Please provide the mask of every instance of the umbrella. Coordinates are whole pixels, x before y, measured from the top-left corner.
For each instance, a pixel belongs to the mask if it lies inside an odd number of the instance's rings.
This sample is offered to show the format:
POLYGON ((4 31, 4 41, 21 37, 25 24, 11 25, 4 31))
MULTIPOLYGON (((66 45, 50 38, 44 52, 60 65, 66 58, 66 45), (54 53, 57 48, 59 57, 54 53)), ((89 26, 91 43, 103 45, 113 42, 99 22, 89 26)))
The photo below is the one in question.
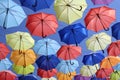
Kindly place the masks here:
POLYGON ((115 10, 111 8, 104 6, 100 7, 90 9, 90 10, 87 14, 84 20, 85 22, 85 24, 88 30, 91 30, 97 32, 103 30, 103 29, 107 31, 108 29, 109 31, 110 24, 115 21, 116 17, 115 14, 116 16, 115 10))
POLYGON ((95 5, 104 4, 108 4, 112 2, 114 0, 91 0, 94 4, 95 5))
POLYGON ((81 73, 80 75, 76 75, 74 78, 74 80, 90 80, 92 78, 90 77, 82 76, 81 73))
POLYGON ((13 61, 15 65, 23 66, 27 66, 34 63, 36 59, 36 56, 33 50, 30 49, 25 51, 19 52, 21 51, 15 50, 13 51, 10 57, 11 61, 13 61))
POLYGON ((119 34, 120 36, 120 29, 119 25, 120 27, 120 22, 117 23, 112 26, 112 35, 115 39, 119 40, 120 38, 119 34))
POLYGON ((56 15, 59 20, 67 23, 70 24, 79 19, 82 18, 83 13, 86 8, 87 8, 87 4, 85 0, 55 0, 54 8, 56 12, 56 15))
MULTIPOLYGON (((41 78, 49 78, 56 75, 57 74, 57 70, 55 69, 53 69, 46 71, 42 69, 38 69, 37 73, 39 77, 40 75, 41 78)), ((48 80, 49 79, 47 79, 47 80, 48 80)))
POLYGON ((18 66, 14 64, 13 63, 12 69, 13 67, 13 71, 14 71, 18 74, 26 75, 34 72, 34 68, 35 69, 33 65, 23 66, 18 66))
MULTIPOLYGON (((45 37, 52 34, 56 33, 56 29, 58 28, 58 24, 56 18, 53 14, 41 13, 36 13, 38 14, 33 14, 29 15, 27 21, 26 25, 28 29, 32 35, 37 36, 45 37)), ((45 1, 47 0, 43 0, 45 1)))
POLYGON ((76 72, 74 72, 66 74, 59 72, 57 74, 57 79, 60 80, 72 80, 76 74, 76 72))
POLYGON ((117 71, 113 72, 110 76, 110 80, 119 80, 120 78, 120 71, 117 71))
POLYGON ((7 34, 6 37, 7 44, 14 50, 26 50, 33 47, 34 45, 34 41, 30 34, 26 32, 22 32, 18 31, 16 32, 11 34, 7 34))
POLYGON ((47 70, 45 71, 50 70, 56 67, 60 61, 59 60, 56 56, 52 55, 48 56, 43 56, 39 57, 36 61, 36 63, 40 69, 47 70))
POLYGON ((119 40, 115 42, 112 42, 109 46, 107 50, 109 56, 119 56, 120 54, 120 40, 119 40))
POLYGON ((93 77, 89 80, 106 80, 106 78, 101 78, 93 77))
POLYGON ((57 66, 58 71, 66 74, 69 73, 74 72, 77 68, 78 66, 79 68, 79 64, 77 60, 71 60, 71 62, 68 60, 64 60, 60 62, 57 66), (71 63, 72 63, 72 64, 71 65, 71 63))
POLYGON ((58 50, 57 55, 58 57, 64 60, 69 60, 77 58, 80 54, 81 56, 81 47, 77 46, 69 45, 65 45, 61 46, 62 47, 58 50))
POLYGON ((21 76, 20 75, 19 80, 38 80, 36 76, 32 75, 27 75, 25 76, 21 76))
POLYGON ((15 74, 12 72, 8 70, 2 70, 4 71, 0 71, 0 80, 16 80, 17 77, 16 74, 15 74))
POLYGON ((60 47, 60 44, 54 40, 47 38, 43 38, 45 39, 42 39, 38 41, 37 42, 33 48, 33 50, 34 50, 36 54, 41 55, 49 55, 56 54, 60 47))
POLYGON ((102 32, 98 34, 95 34, 86 41, 87 48, 90 50, 95 51, 102 50, 103 54, 104 53, 104 49, 111 43, 111 37, 105 33, 103 32, 102 32))
POLYGON ((99 63, 105 58, 103 54, 104 53, 90 53, 92 54, 84 55, 82 62, 86 65, 94 65, 99 63))
POLYGON ((19 26, 26 17, 26 15, 21 7, 22 6, 20 6, 11 0, 0 0, 0 26, 4 28, 4 29, 13 27, 18 26, 19 26))
POLYGON ((79 43, 85 39, 88 35, 87 29, 81 24, 79 23, 71 25, 70 25, 60 30, 59 33, 60 37, 62 42, 64 42, 68 44, 76 44, 77 47, 78 43, 79 43))
POLYGON ((22 6, 24 6, 33 10, 36 11, 47 8, 49 8, 54 1, 55 0, 20 0, 22 6))
POLYGON ((99 67, 98 64, 95 65, 94 66, 88 66, 87 64, 86 66, 82 66, 81 70, 80 70, 80 72, 82 76, 86 76, 86 77, 89 77, 95 74, 97 72, 97 69, 99 69, 99 67), (96 68, 98 68, 96 69, 96 68))
POLYGON ((9 60, 8 58, 4 58, 6 59, 2 59, 0 62, 0 71, 9 69, 12 65, 12 64, 9 60))
POLYGON ((43 78, 40 80, 49 80, 47 79, 52 80, 58 80, 56 78, 52 77, 50 78, 43 78))
POLYGON ((10 51, 5 44, 4 44, 0 42, 0 60, 5 59, 8 54, 10 51))
POLYGON ((117 65, 113 67, 114 69, 115 70, 120 71, 120 63, 117 64, 117 65))

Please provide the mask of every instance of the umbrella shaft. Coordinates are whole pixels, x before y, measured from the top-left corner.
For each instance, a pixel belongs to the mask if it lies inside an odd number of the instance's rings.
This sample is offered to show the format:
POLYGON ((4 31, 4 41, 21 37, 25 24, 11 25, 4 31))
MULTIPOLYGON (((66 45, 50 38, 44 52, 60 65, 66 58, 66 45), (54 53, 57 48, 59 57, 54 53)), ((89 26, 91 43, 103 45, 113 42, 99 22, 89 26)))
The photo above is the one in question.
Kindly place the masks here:
POLYGON ((97 40, 99 45, 102 50, 103 54, 104 52, 104 50, 103 50, 99 40, 97 36, 96 38, 97 40))
POLYGON ((114 70, 111 63, 109 57, 108 60, 110 63, 112 69, 114 72, 114 70))

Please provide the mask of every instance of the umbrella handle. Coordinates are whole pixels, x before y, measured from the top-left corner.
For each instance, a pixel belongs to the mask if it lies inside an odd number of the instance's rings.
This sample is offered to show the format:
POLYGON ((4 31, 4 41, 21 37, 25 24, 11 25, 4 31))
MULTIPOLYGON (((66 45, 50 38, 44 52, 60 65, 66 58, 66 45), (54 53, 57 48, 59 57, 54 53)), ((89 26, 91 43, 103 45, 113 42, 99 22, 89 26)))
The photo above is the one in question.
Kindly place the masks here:
POLYGON ((109 28, 104 28, 105 31, 109 31, 109 28))
POLYGON ((73 64, 70 59, 70 64, 73 65, 74 65, 74 61, 73 64))

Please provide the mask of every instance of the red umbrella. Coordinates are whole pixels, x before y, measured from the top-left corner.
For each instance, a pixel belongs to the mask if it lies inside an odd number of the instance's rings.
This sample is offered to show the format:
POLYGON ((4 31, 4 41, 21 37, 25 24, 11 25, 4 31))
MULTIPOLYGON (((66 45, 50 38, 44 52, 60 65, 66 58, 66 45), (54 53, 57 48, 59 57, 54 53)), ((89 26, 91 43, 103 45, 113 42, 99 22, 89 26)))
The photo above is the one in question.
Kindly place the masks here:
POLYGON ((115 22, 116 17, 115 14, 116 16, 115 11, 115 10, 111 8, 105 6, 101 6, 103 7, 93 8, 90 10, 85 18, 85 22, 87 29, 92 30, 96 32, 97 32, 104 29, 105 30, 109 30, 110 25, 114 20, 115 22))
POLYGON ((107 50, 108 51, 108 55, 111 56, 119 56, 120 54, 120 40, 119 40, 115 42, 112 42, 109 46, 107 50))
POLYGON ((42 78, 49 78, 55 76, 57 74, 57 70, 55 69, 50 70, 46 71, 42 69, 38 69, 37 73, 39 77, 40 76, 42 78))
POLYGON ((5 71, 0 71, 0 80, 15 80, 17 78, 16 74, 15 74, 12 72, 8 70, 3 70, 5 71))
POLYGON ((5 44, 4 44, 0 42, 0 60, 3 59, 5 59, 8 54, 10 51, 5 44))
POLYGON ((46 37, 47 36, 55 33, 57 28, 58 28, 58 24, 56 18, 53 14, 41 13, 37 13, 35 14, 29 15, 27 20, 27 24, 26 25, 31 34, 37 36, 46 37))

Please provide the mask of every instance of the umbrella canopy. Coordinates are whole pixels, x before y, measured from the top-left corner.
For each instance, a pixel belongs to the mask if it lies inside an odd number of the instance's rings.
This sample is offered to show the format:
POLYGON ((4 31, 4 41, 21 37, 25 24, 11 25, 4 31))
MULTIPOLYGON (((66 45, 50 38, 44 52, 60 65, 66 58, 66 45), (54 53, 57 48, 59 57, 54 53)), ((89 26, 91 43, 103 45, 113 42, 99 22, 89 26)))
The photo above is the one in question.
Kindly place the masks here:
POLYGON ((4 44, 0 42, 0 60, 5 59, 8 54, 10 51, 5 44, 4 44))
POLYGON ((57 66, 58 71, 66 74, 69 73, 74 72, 77 68, 78 66, 79 68, 79 64, 77 60, 71 60, 71 62, 68 60, 64 60, 60 62, 57 66), (72 64, 71 65, 71 63, 72 63, 72 64))
POLYGON ((117 64, 117 65, 113 67, 114 69, 115 70, 120 71, 120 63, 117 64))
POLYGON ((32 75, 27 75, 25 76, 21 76, 20 75, 19 80, 38 80, 36 76, 32 75))
POLYGON ((12 69, 13 67, 13 72, 14 70, 17 74, 26 75, 34 72, 34 68, 35 69, 33 65, 23 66, 18 66, 14 64, 13 63, 12 69))
POLYGON ((69 45, 65 45, 61 46, 62 47, 58 50, 57 55, 58 57, 64 60, 69 60, 77 58, 80 54, 81 56, 81 47, 77 46, 69 45))
POLYGON ((37 42, 33 48, 33 50, 34 50, 36 54, 41 55, 51 55, 56 54, 60 47, 60 44, 54 40, 47 38, 43 38, 45 39, 42 39, 38 41, 37 42))
POLYGON ((77 44, 84 40, 88 35, 87 29, 81 24, 79 23, 76 24, 70 25, 60 30, 59 33, 60 37, 62 42, 64 42, 68 44, 76 44, 77 47, 77 44))
POLYGON ((72 80, 76 74, 76 72, 74 72, 66 74, 60 72, 58 73, 57 74, 57 79, 60 80, 72 80))
POLYGON ((94 4, 95 5, 104 4, 108 4, 112 2, 114 0, 91 0, 94 4))
POLYGON ((55 0, 54 8, 56 12, 57 17, 59 20, 67 23, 70 24, 79 19, 82 18, 83 13, 86 8, 87 8, 87 4, 85 0, 55 0))
MULTIPOLYGON (((37 14, 32 14, 28 16, 27 22, 26 25, 31 34, 36 36, 45 37, 52 34, 56 33, 56 29, 58 28, 58 24, 56 18, 53 14, 41 13, 35 13, 37 14)), ((43 0, 45 1, 47 0, 43 0)))
POLYGON ((91 80, 91 77, 82 76, 81 73, 80 75, 76 75, 74 78, 74 80, 91 80))
POLYGON ((120 78, 120 71, 117 71, 113 72, 110 76, 110 80, 119 80, 120 78))
POLYGON ((18 26, 20 25, 22 21, 26 18, 26 15, 23 10, 22 7, 21 7, 17 4, 11 0, 0 0, 0 26, 4 28, 4 29, 13 27, 18 26))
POLYGON ((103 29, 107 31, 108 29, 109 31, 110 24, 115 21, 116 17, 116 13, 114 9, 104 6, 100 7, 90 9, 90 10, 87 14, 87 15, 84 20, 85 20, 85 24, 88 30, 91 30, 97 32, 103 30, 103 29))
POLYGON ((39 57, 36 61, 36 63, 40 69, 47 70, 45 71, 50 70, 56 67, 60 61, 59 60, 56 56, 52 55, 48 56, 43 56, 39 57))
MULTIPOLYGON (((38 76, 42 77, 40 78, 50 78, 56 75, 57 74, 57 70, 55 69, 53 69, 46 71, 42 69, 38 69, 37 72, 38 76)), ((49 79, 47 79, 47 80, 48 80, 49 79)))
POLYGON ((6 35, 6 40, 8 45, 14 50, 26 50, 33 47, 34 45, 34 41, 30 34, 26 32, 22 32, 18 31, 17 32, 9 34, 6 35))
POLYGON ((58 80, 56 78, 52 77, 50 78, 43 78, 40 80, 49 80, 47 79, 52 80, 58 80))
POLYGON ((2 59, 0 62, 0 71, 6 70, 10 68, 12 65, 12 64, 9 60, 8 58, 4 58, 6 59, 2 59))
POLYGON ((55 0, 20 0, 22 6, 24 6, 33 10, 36 11, 47 8, 49 8, 54 1, 55 0))
POLYGON ((13 61, 15 65, 23 66, 27 66, 34 63, 36 59, 36 56, 33 50, 29 49, 30 50, 26 50, 21 52, 17 50, 14 50, 11 55, 10 57, 11 61, 13 61))
POLYGON ((15 74, 12 72, 8 70, 2 70, 4 71, 0 71, 0 79, 3 80, 16 80, 17 77, 16 74, 15 74))
POLYGON ((120 40, 120 35, 119 37, 120 33, 120 29, 119 25, 120 27, 120 22, 117 23, 112 26, 112 35, 115 39, 120 40))
POLYGON ((102 50, 104 54, 104 50, 111 42, 111 37, 105 33, 103 32, 102 32, 98 34, 95 34, 86 41, 87 48, 90 50, 95 51, 102 50))
POLYGON ((109 45, 109 46, 107 50, 109 56, 119 56, 120 54, 120 40, 113 42, 109 45))
POLYGON ((81 75, 84 76, 89 77, 93 75, 97 72, 97 68, 98 70, 99 68, 98 64, 97 64, 93 66, 89 66, 87 65, 82 67, 80 71, 81 75))
POLYGON ((90 53, 92 54, 84 55, 82 62, 86 65, 94 65, 99 63, 105 58, 103 54, 104 53, 90 53))

